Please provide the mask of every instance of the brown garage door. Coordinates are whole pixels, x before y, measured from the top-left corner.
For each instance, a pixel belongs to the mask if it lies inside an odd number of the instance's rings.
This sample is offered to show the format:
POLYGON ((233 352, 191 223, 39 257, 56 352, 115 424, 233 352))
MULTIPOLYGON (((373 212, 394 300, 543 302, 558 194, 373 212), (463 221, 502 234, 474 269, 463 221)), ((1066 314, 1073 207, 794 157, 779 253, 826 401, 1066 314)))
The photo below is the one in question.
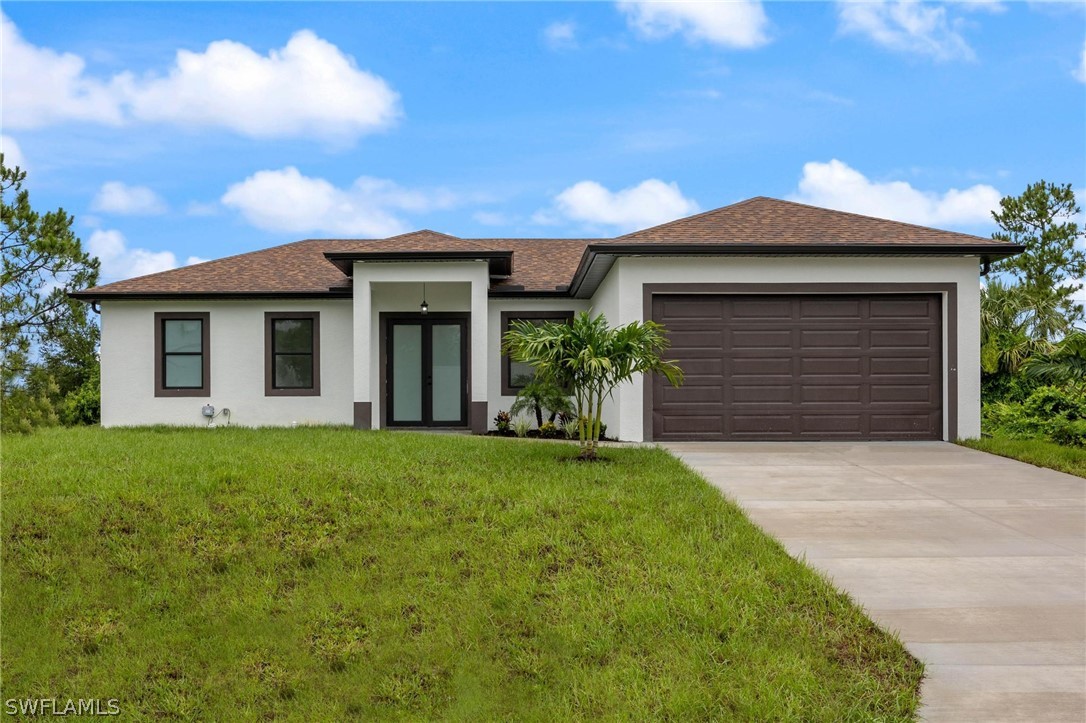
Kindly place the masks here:
POLYGON ((942 437, 941 320, 939 295, 703 295, 689 296, 654 296, 653 318, 666 326, 672 346, 667 356, 678 361, 687 376, 684 385, 676 390, 658 378, 653 383, 653 437, 657 440, 882 439, 890 440, 937 439, 942 437))

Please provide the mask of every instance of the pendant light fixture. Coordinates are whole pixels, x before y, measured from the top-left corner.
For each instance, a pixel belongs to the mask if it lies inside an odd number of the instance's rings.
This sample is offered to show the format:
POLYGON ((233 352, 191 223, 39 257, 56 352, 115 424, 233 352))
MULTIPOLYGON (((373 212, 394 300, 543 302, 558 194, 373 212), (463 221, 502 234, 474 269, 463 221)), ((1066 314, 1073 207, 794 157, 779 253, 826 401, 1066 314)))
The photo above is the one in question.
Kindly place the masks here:
POLYGON ((422 300, 420 307, 421 313, 424 315, 427 315, 429 306, 426 300, 426 286, 425 282, 423 283, 422 300))

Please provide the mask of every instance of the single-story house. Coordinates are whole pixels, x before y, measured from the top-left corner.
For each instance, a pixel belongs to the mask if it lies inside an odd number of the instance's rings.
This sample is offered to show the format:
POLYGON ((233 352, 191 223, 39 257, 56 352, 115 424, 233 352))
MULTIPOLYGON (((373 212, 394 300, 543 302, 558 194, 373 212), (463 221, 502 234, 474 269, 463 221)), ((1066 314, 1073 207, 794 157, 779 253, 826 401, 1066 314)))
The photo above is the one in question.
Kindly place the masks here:
POLYGON ((1023 251, 1022 247, 984 238, 760 197, 618 237, 590 239, 462 238, 427 230, 381 239, 311 239, 92 288, 72 295, 101 308, 102 426, 207 423, 207 404, 240 425, 351 424, 358 428, 449 427, 484 433, 498 411, 508 409, 529 371, 501 355, 501 339, 512 319, 563 319, 583 310, 605 314, 612 326, 650 318, 665 325, 672 344, 668 356, 683 367, 687 381, 678 389, 651 377, 622 386, 604 409, 609 434, 624 440, 708 440, 949 439, 975 437, 980 434, 979 279, 992 261, 1023 251))

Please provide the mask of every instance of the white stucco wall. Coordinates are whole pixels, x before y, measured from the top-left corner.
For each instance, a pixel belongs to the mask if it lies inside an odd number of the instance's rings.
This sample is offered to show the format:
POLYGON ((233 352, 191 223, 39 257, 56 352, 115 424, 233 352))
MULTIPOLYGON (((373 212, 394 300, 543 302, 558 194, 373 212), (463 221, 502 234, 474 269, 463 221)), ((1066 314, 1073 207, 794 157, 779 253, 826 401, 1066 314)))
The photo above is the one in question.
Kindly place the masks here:
POLYGON ((205 425, 207 420, 200 413, 205 404, 231 409, 231 423, 245 426, 288 425, 295 423, 350 424, 352 420, 352 308, 349 300, 253 300, 249 301, 194 301, 184 302, 106 301, 101 304, 102 426, 163 424, 178 425, 205 425), (210 313, 211 391, 210 397, 156 397, 154 385, 154 312, 202 311, 210 313), (321 396, 265 397, 265 311, 320 311, 321 371, 321 396))
MULTIPOLYGON (((805 283, 920 283, 957 285, 958 339, 957 350, 958 436, 962 438, 978 437, 980 433, 980 349, 978 259, 969 257, 911 258, 781 258, 723 257, 707 258, 632 257, 619 259, 593 297, 592 306, 595 311, 605 313, 613 326, 643 319, 643 285, 669 283, 805 283)), ((621 387, 612 406, 605 409, 611 429, 623 440, 643 442, 643 382, 638 379, 621 387)), ((944 363, 944 430, 947 430, 947 407, 946 307, 944 303, 943 343, 944 363)))

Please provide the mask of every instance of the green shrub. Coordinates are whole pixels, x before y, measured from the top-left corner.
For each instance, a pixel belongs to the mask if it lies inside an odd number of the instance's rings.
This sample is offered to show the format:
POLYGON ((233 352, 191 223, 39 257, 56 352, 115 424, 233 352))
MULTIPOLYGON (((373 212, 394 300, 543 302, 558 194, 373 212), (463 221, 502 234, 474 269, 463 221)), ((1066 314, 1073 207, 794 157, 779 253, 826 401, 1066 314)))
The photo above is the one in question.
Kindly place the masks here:
POLYGON ((542 424, 539 428, 540 437, 547 439, 557 438, 559 435, 559 431, 557 427, 553 422, 547 421, 542 424))
POLYGON ((1086 447, 1086 420, 1082 419, 1070 420, 1062 417, 1058 417, 1049 424, 1048 437, 1055 443, 1066 446, 1079 447, 1086 447))
POLYGON ((518 416, 513 420, 513 429, 516 436, 520 438, 526 437, 531 427, 531 420, 527 418, 518 416))
POLYGON ((984 405, 982 417, 983 428, 986 434, 1016 439, 1047 438, 1059 444, 1071 446, 1086 446, 1086 394, 1076 390, 1049 386, 1036 388, 1022 403, 1004 402, 993 402, 984 405))
POLYGON ((78 389, 71 392, 64 398, 60 411, 60 419, 62 423, 69 426, 78 425, 90 425, 99 423, 101 414, 100 393, 100 369, 96 366, 93 371, 78 389))
POLYGON ((512 430, 512 418, 508 411, 499 411, 494 420, 496 431, 501 434, 509 434, 512 430))
POLYGON ((1047 420, 1060 416, 1070 420, 1081 419, 1086 419, 1086 394, 1068 389, 1063 389, 1052 386, 1044 386, 1038 388, 1030 394, 1023 404, 1023 410, 1027 415, 1047 420))

